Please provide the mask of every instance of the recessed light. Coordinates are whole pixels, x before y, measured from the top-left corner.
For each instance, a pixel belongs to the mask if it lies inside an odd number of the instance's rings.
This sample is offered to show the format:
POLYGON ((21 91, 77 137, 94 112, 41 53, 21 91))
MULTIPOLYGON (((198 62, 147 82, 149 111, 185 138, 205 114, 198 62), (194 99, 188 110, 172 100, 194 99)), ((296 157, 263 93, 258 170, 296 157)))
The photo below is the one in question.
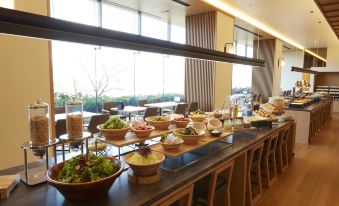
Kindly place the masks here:
POLYGON ((314 13, 313 9, 312 11, 311 9, 310 13, 314 13))
POLYGON ((319 24, 323 22, 319 21, 318 21, 319 24))

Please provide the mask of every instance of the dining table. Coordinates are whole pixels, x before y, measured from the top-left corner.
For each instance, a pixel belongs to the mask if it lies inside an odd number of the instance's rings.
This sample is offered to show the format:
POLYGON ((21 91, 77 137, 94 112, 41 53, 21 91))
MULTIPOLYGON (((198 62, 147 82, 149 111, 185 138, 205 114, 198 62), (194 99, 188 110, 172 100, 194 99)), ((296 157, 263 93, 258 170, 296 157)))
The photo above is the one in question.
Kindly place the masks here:
POLYGON ((146 107, 134 106, 126 106, 121 110, 120 110, 117 108, 111 108, 112 111, 117 111, 121 114, 128 114, 129 120, 131 120, 131 114, 134 113, 142 112, 146 110, 146 107))
POLYGON ((161 116, 162 114, 162 110, 165 108, 175 109, 173 108, 178 105, 179 103, 180 105, 180 102, 176 102, 172 101, 170 102, 164 102, 154 103, 150 103, 143 105, 146 107, 157 107, 159 108, 159 112, 161 116))

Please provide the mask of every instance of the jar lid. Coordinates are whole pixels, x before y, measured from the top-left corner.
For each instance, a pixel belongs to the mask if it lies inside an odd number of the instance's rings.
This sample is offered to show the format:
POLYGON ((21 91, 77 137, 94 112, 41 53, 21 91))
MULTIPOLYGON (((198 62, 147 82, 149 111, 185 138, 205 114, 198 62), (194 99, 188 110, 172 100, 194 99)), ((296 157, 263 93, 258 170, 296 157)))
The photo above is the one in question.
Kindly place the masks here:
POLYGON ((48 106, 48 104, 42 101, 40 100, 42 99, 39 99, 35 100, 31 105, 30 103, 29 108, 35 108, 33 109, 40 108, 47 108, 48 106))
POLYGON ((77 99, 75 99, 77 98, 73 96, 73 97, 65 103, 68 105, 77 105, 82 104, 82 101, 77 99))

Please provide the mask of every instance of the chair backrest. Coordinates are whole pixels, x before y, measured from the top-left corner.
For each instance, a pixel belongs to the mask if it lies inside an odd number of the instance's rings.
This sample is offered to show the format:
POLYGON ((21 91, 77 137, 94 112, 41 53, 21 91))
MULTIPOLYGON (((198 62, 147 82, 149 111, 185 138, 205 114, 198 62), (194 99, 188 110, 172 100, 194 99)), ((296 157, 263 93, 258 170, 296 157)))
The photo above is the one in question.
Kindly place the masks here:
POLYGON ((138 100, 138 106, 142 107, 149 102, 148 101, 147 99, 146 99, 142 99, 144 100, 138 100))
POLYGON ((92 133, 91 134, 97 133, 100 131, 97 128, 98 125, 103 124, 108 120, 110 116, 108 115, 110 114, 102 114, 98 115, 95 115, 91 117, 88 127, 88 132, 92 133))
POLYGON ((55 107, 55 114, 60 114, 65 113, 65 107, 63 106, 58 106, 60 107, 55 107))
POLYGON ((178 104, 175 108, 175 109, 174 113, 177 114, 181 114, 185 116, 186 114, 187 104, 183 103, 185 104, 178 104))
POLYGON ((174 102, 180 102, 181 100, 181 98, 179 97, 174 97, 174 102))
POLYGON ((155 103, 160 103, 161 102, 160 98, 156 98, 158 99, 153 99, 152 102, 155 103))
POLYGON ((67 133, 66 124, 66 119, 60 119, 56 121, 55 126, 56 138, 60 138, 60 136, 67 133))
POLYGON ((118 107, 118 106, 117 102, 104 102, 102 108, 105 110, 109 111, 112 109, 110 108, 114 108, 118 107))
POLYGON ((190 112, 193 112, 198 110, 198 105, 199 107, 198 102, 191 102, 188 107, 188 114, 190 114, 190 112))
POLYGON ((146 108, 143 118, 144 118, 144 121, 146 117, 155 116, 159 115, 158 114, 158 108, 156 107, 150 107, 146 108))

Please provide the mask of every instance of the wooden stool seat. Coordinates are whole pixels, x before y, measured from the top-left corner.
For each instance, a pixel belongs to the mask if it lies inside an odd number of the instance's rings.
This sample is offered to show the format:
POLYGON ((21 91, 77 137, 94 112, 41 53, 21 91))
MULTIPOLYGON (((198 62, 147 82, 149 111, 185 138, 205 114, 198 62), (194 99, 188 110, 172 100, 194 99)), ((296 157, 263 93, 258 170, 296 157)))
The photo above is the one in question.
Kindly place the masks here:
POLYGON ((253 206, 260 198, 262 195, 261 173, 261 165, 260 167, 261 162, 262 154, 264 143, 264 142, 257 144, 250 149, 249 150, 247 154, 247 165, 246 186, 246 200, 247 205, 253 206), (254 190, 256 186, 257 190, 254 190))
POLYGON ((262 182, 265 187, 269 188, 277 178, 276 162, 275 153, 277 145, 279 134, 280 133, 275 133, 268 139, 266 141, 264 146, 262 163, 261 165, 263 170, 262 173, 262 182))
POLYGON ((279 172, 281 173, 285 171, 287 169, 288 165, 288 152, 287 143, 288 141, 290 128, 288 126, 280 131, 278 141, 276 150, 277 166, 279 172))
POLYGON ((223 189, 222 193, 225 194, 222 196, 226 198, 224 198, 224 202, 220 204, 220 203, 216 205, 222 205, 229 206, 231 205, 230 196, 230 186, 233 169, 234 162, 232 159, 232 161, 224 163, 224 164, 216 168, 213 172, 197 182, 195 186, 194 195, 194 205, 204 205, 213 206, 215 201, 215 196, 216 191, 223 189))
POLYGON ((178 191, 173 192, 168 195, 167 196, 152 204, 149 206, 169 206, 175 204, 173 205, 184 206, 191 206, 192 204, 193 190, 194 186, 193 184, 183 188, 178 191))

